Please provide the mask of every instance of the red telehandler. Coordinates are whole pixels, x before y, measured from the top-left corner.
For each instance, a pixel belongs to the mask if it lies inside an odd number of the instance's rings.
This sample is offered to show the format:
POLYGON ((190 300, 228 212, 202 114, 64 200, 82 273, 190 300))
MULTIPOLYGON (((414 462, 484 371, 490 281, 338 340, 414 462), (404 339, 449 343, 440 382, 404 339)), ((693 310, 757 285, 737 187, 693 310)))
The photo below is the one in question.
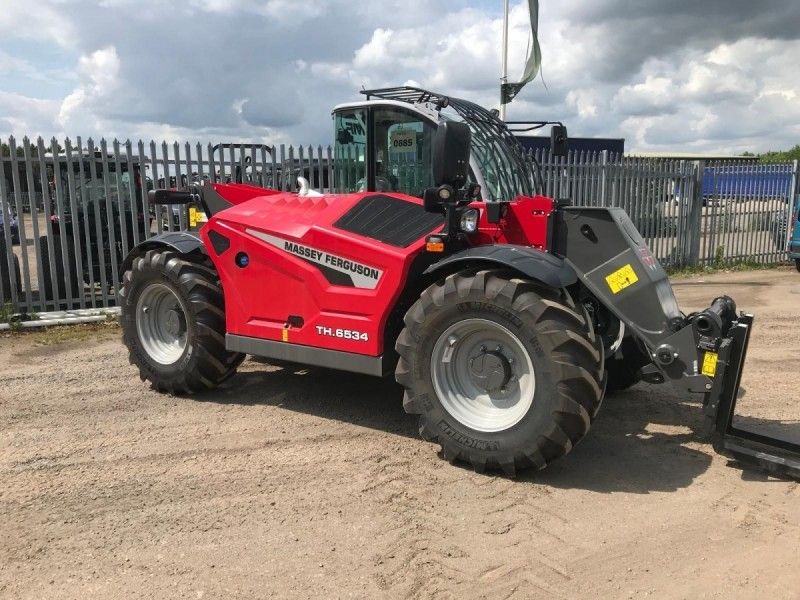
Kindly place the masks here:
MULTIPOLYGON (((154 204, 198 204, 208 219, 198 232, 170 232, 146 240, 125 259, 120 297, 124 341, 144 380, 163 393, 182 394, 208 391, 233 376, 246 354, 382 377, 393 373, 405 390, 404 409, 419 416, 421 436, 440 445, 444 459, 464 461, 479 471, 500 469, 510 476, 527 467, 541 468, 566 453, 586 435, 607 390, 624 388, 636 382, 667 383, 703 401, 709 435, 717 451, 778 474, 800 476, 800 447, 734 427, 733 416, 753 316, 739 312, 729 296, 715 298, 707 309, 687 316, 681 312, 666 274, 622 208, 577 207, 543 196, 538 169, 495 113, 470 102, 406 86, 368 91, 366 101, 335 108, 335 194, 281 192, 243 184, 213 184, 153 192, 154 204)), ((553 131, 554 151, 564 149, 565 131, 559 124, 553 131)))

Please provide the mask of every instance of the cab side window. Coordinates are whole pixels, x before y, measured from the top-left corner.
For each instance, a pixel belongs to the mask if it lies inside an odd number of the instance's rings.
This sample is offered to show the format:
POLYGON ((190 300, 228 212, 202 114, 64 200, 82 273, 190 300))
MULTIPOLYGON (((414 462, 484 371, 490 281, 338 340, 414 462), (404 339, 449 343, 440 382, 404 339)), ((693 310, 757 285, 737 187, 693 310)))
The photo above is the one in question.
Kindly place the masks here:
POLYGON ((339 193, 350 193, 364 190, 367 175, 366 150, 367 141, 366 112, 362 108, 348 112, 340 112, 335 114, 335 138, 336 142, 335 169, 335 187, 339 193))

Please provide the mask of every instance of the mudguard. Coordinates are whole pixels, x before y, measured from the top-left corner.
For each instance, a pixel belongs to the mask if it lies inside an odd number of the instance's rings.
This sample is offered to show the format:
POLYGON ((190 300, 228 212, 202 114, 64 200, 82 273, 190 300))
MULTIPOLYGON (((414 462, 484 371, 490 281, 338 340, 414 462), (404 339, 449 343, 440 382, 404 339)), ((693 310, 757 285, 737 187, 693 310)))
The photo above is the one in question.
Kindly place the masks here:
POLYGON ((177 231, 165 232, 143 241, 132 249, 123 261, 120 273, 123 273, 131 268, 134 259, 149 250, 161 248, 169 248, 183 254, 189 253, 198 250, 204 251, 204 245, 197 232, 177 231))
POLYGON ((574 270, 563 260, 551 254, 525 246, 508 244, 496 246, 480 246, 467 249, 449 256, 431 266, 424 273, 431 274, 451 270, 452 266, 466 267, 478 263, 493 263, 500 267, 505 267, 513 269, 532 279, 537 280, 553 288, 563 288, 573 284, 577 281, 577 276, 574 270))

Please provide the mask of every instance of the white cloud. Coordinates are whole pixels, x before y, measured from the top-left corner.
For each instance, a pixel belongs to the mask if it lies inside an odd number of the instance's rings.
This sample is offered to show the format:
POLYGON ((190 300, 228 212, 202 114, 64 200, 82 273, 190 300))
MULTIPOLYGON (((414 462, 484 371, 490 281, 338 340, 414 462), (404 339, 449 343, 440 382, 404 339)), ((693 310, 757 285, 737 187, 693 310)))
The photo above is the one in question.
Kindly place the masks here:
POLYGON ((387 62, 394 62, 399 54, 399 48, 392 48, 397 52, 393 54, 390 49, 393 45, 393 40, 402 40, 402 37, 395 38, 394 33, 391 29, 386 29, 378 28, 374 32, 370 41, 356 50, 354 57, 353 64, 356 68, 365 69, 386 66, 387 62))
POLYGON ((58 5, 49 5, 45 2, 30 3, 19 0, 4 0, 0 12, 0 39, 36 40, 42 42, 55 43, 63 47, 71 46, 76 35, 71 18, 65 14, 67 7, 58 5))
POLYGON ((752 149, 761 150, 795 145, 800 135, 800 77, 792 57, 800 55, 800 41, 781 41, 747 38, 733 43, 722 43, 704 52, 692 51, 673 62, 653 61, 646 63, 630 84, 619 89, 612 101, 613 109, 626 116, 621 125, 622 131, 629 136, 629 148, 633 144, 642 149, 661 149, 684 145, 715 151, 736 152, 752 149))
POLYGON ((58 111, 58 102, 33 98, 19 94, 0 91, 0 131, 15 135, 19 138, 26 135, 32 138, 39 136, 48 137, 61 132, 54 118, 58 111))
POLYGON ((598 103, 598 99, 596 95, 592 90, 586 89, 571 91, 567 94, 566 103, 574 108, 580 118, 586 119, 590 119, 598 116, 599 110, 598 103))
POLYGON ((0 50, 0 75, 7 76, 14 73, 19 73, 28 76, 35 76, 36 71, 29 61, 14 56, 5 51, 0 50))
POLYGON ((303 21, 323 15, 328 9, 331 3, 319 0, 190 0, 189 6, 206 12, 222 14, 237 12, 252 13, 282 22, 303 21))
POLYGON ((95 51, 88 55, 81 56, 78 63, 77 72, 80 81, 78 87, 69 94, 62 102, 58 115, 58 120, 64 130, 80 131, 80 127, 86 127, 91 130, 97 129, 103 121, 96 116, 105 104, 119 99, 119 83, 120 60, 114 47, 110 46, 95 51))
POLYGON ((671 77, 647 75, 643 81, 622 86, 612 99, 612 103, 618 111, 632 116, 663 113, 671 108, 674 102, 676 91, 675 85, 671 77))

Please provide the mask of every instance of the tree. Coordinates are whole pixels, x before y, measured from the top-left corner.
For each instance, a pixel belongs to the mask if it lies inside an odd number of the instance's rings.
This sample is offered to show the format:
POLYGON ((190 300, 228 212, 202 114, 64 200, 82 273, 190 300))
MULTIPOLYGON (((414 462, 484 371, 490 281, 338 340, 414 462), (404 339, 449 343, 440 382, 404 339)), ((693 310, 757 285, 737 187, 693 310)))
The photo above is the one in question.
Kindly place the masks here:
POLYGON ((800 143, 790 149, 785 151, 769 151, 758 156, 761 162, 774 162, 787 161, 800 160, 800 143))

